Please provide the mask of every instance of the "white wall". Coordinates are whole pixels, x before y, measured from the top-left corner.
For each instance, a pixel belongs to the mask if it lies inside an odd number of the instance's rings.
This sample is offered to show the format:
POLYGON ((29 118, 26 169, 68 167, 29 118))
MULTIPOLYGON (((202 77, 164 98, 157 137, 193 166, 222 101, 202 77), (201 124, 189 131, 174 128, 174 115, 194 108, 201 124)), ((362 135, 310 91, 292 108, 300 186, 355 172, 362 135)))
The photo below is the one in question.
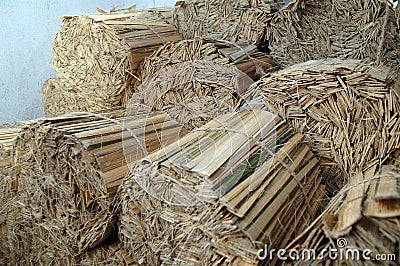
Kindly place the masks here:
POLYGON ((0 0, 0 86, 0 124, 9 123, 42 117, 43 113, 41 94, 41 88, 44 81, 51 77, 55 77, 55 73, 51 67, 51 46, 55 35, 61 24, 60 16, 68 14, 96 13, 96 7, 109 11, 112 5, 126 7, 136 2, 138 8, 145 8, 159 6, 173 6, 176 0, 76 0, 0 0))

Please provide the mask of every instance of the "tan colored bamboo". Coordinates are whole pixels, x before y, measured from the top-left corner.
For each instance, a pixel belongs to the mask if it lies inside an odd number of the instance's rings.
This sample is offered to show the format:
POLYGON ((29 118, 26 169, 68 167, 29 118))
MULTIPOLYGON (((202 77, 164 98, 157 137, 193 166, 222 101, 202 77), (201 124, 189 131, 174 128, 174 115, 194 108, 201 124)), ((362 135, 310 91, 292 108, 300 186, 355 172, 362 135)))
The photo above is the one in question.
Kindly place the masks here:
POLYGON ((126 178, 121 186, 120 197, 120 238, 131 253, 142 258, 144 264, 212 265, 217 264, 228 265, 242 262, 254 265, 260 262, 256 252, 264 244, 283 247, 295 236, 311 223, 323 202, 325 186, 321 184, 318 162, 311 151, 303 141, 303 137, 297 134, 276 116, 269 112, 258 110, 247 110, 221 116, 193 131, 181 139, 137 162, 130 177, 126 178))
POLYGON ((116 222, 113 205, 114 197, 122 180, 129 171, 127 163, 143 157, 148 152, 156 150, 163 145, 170 143, 179 137, 179 125, 174 122, 164 113, 142 113, 126 115, 125 110, 118 109, 99 114, 83 113, 34 121, 26 126, 18 137, 15 152, 15 182, 20 210, 13 219, 17 222, 18 231, 14 233, 13 243, 20 263, 31 263, 35 264, 46 263, 61 265, 76 263, 79 254, 116 234, 116 222), (23 244, 17 239, 24 239, 23 244))
POLYGON ((334 174, 333 181, 338 183, 334 190, 339 190, 341 185, 345 184, 354 173, 361 172, 385 161, 400 147, 400 139, 397 133, 400 129, 400 100, 397 90, 400 84, 391 76, 386 68, 377 68, 357 60, 326 59, 324 60, 314 60, 292 66, 263 78, 250 90, 255 98, 260 97, 267 102, 268 108, 283 118, 295 128, 297 132, 304 135, 315 153, 320 157, 323 168, 337 167, 341 169, 340 179, 334 170, 325 174, 334 174))
POLYGON ((53 66, 58 76, 59 80, 53 81, 54 85, 44 84, 43 95, 47 114, 60 115, 73 111, 90 111, 94 112, 126 105, 133 91, 133 85, 137 78, 139 65, 145 58, 164 44, 171 41, 177 41, 181 40, 172 22, 173 8, 156 8, 144 10, 131 10, 127 12, 122 12, 103 14, 72 16, 64 16, 61 28, 56 35, 53 45, 53 66), (63 99, 67 100, 64 104, 63 99))
POLYGON ((265 33, 262 42, 268 46, 274 59, 282 66, 288 66, 308 60, 330 58, 364 59, 391 67, 395 71, 400 70, 400 49, 398 45, 400 38, 400 13, 399 9, 386 8, 390 1, 370 0, 339 0, 317 1, 295 0, 277 12, 267 21, 265 33))
POLYGON ((260 41, 264 26, 269 16, 283 6, 283 1, 275 0, 247 1, 241 1, 225 0, 221 1, 209 0, 189 0, 185 1, 178 1, 175 6, 174 16, 174 20, 179 32, 184 39, 191 39, 197 37, 207 37, 215 39, 231 41, 236 43, 255 44, 260 44, 260 41))

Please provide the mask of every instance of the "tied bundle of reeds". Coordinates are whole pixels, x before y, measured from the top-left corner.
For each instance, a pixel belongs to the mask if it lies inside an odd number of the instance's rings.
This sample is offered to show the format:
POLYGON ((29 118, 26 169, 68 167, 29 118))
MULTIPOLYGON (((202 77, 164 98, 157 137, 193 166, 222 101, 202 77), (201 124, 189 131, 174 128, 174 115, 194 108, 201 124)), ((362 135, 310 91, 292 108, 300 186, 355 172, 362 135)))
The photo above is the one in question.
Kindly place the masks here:
POLYGON ((274 59, 282 66, 287 66, 314 59, 321 59, 330 57, 356 59, 369 59, 379 65, 381 63, 397 71, 400 70, 400 17, 400 9, 393 10, 389 7, 387 1, 375 0, 332 0, 316 1, 296 0, 290 2, 287 6, 274 14, 267 22, 263 43, 268 46, 274 59))
POLYGON ((375 255, 382 254, 388 259, 383 261, 385 265, 398 265, 400 230, 400 191, 398 186, 400 178, 400 168, 390 165, 384 165, 374 175, 375 167, 355 176, 354 181, 340 191, 332 200, 324 212, 305 232, 289 245, 288 249, 297 249, 300 253, 305 249, 311 249, 315 250, 315 256, 307 261, 296 261, 289 265, 308 265, 316 263, 323 264, 330 262, 332 265, 376 265, 375 255), (338 256, 337 260, 333 261, 329 258, 328 251, 324 255, 321 250, 335 249, 338 256), (370 261, 362 255, 367 249, 372 252, 363 254, 370 257, 370 261), (359 250, 358 254, 353 250, 359 250), (346 254, 350 257, 346 260, 346 254))
POLYGON ((49 98, 47 106, 51 106, 52 113, 58 115, 67 113, 73 107, 69 105, 71 101, 75 102, 73 111, 99 111, 125 105, 132 92, 132 87, 136 77, 139 64, 148 56, 164 44, 171 41, 181 40, 172 22, 173 8, 156 8, 151 9, 117 13, 74 16, 64 16, 62 25, 55 38, 53 45, 53 66, 60 80, 58 84, 58 90, 46 89, 43 97, 49 98), (64 104, 58 98, 70 100, 64 104))
POLYGON ((191 39, 197 37, 207 37, 215 39, 231 41, 236 43, 259 44, 263 30, 268 19, 273 13, 283 6, 283 1, 275 0, 240 1, 230 0, 225 0, 221 1, 211 0, 189 0, 185 1, 178 1, 175 6, 174 20, 179 32, 184 39, 191 39))
POLYGON ((135 163, 131 175, 125 179, 120 188, 119 198, 120 204, 120 238, 128 250, 144 265, 154 264, 205 265, 256 265, 259 261, 257 254, 260 245, 267 244, 278 248, 283 247, 295 236, 311 223, 323 201, 325 189, 319 177, 318 161, 308 147, 303 142, 303 137, 295 133, 274 114, 264 111, 243 110, 237 113, 226 114, 193 131, 177 141, 135 163))
POLYGON ((150 152, 177 139, 180 127, 164 113, 125 115, 125 110, 114 110, 99 114, 80 114, 51 118, 32 122, 23 129, 18 138, 15 149, 15 183, 20 211, 15 214, 16 225, 19 229, 15 233, 14 242, 16 255, 21 259, 20 263, 38 264, 45 263, 60 264, 73 263, 83 251, 95 246, 116 233, 113 205, 114 196, 122 180, 128 172, 127 162, 141 158, 150 152))
POLYGON ((139 72, 139 76, 142 83, 151 78, 158 71, 168 66, 188 61, 194 61, 199 60, 210 61, 222 64, 228 64, 235 65, 241 71, 249 76, 252 80, 256 80, 267 73, 276 70, 276 66, 273 60, 265 54, 259 51, 255 45, 247 45, 241 46, 233 44, 229 42, 219 41, 208 39, 197 38, 192 40, 185 40, 178 42, 172 42, 165 45, 144 60, 139 72))
POLYGON ((252 89, 252 93, 266 101, 269 105, 269 109, 278 114, 294 127, 298 132, 306 137, 312 149, 321 159, 321 165, 329 167, 332 165, 340 168, 343 175, 348 177, 344 179, 337 175, 331 182, 338 182, 338 188, 346 182, 350 175, 368 169, 377 164, 382 164, 392 152, 400 147, 400 119, 399 82, 389 77, 387 69, 373 67, 357 60, 326 59, 301 63, 277 72, 261 79, 252 89))
POLYGON ((8 244, 8 239, 7 224, 12 223, 8 219, 8 215, 9 207, 13 200, 11 192, 11 182, 12 154, 12 150, 15 139, 16 139, 22 125, 5 125, 0 127, 0 265, 11 265, 12 263, 10 254, 10 250, 8 244))
MULTIPOLYGON (((165 111, 179 123, 189 130, 203 125, 208 121, 219 116, 233 111, 245 101, 241 96, 253 82, 249 77, 241 72, 233 65, 229 65, 218 63, 219 59, 229 61, 217 52, 212 52, 219 57, 214 61, 198 60, 178 63, 165 67, 146 78, 143 83, 134 94, 128 107, 128 110, 135 110, 140 109, 144 111, 165 111)), ((154 72, 157 67, 153 70, 150 66, 146 73, 154 72)), ((208 54, 204 50, 204 55, 201 56, 208 54)), ((188 43, 189 45, 198 43, 188 43)), ((203 48, 207 48, 206 44, 203 48)), ((154 60, 158 57, 153 57, 154 60)))

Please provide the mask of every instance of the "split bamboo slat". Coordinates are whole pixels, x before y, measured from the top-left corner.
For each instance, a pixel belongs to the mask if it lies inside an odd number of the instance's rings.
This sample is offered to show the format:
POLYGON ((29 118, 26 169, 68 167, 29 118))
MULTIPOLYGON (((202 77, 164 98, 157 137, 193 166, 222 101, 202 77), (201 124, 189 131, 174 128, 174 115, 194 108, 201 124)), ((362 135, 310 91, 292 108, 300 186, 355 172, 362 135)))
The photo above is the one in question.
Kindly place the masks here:
POLYGON ((113 110, 98 114, 82 113, 34 121, 24 128, 17 139, 15 151, 15 187, 17 191, 20 209, 14 218, 22 223, 16 225, 19 229, 15 234, 15 251, 24 264, 50 264, 67 265, 64 263, 75 263, 79 254, 95 246, 116 233, 116 228, 113 204, 114 197, 122 180, 128 173, 127 161, 138 159, 166 144, 170 143, 179 137, 179 126, 164 113, 125 115, 125 110, 113 110))
MULTIPOLYGON (((400 189, 399 185, 400 175, 400 168, 393 165, 384 165, 374 173, 376 168, 375 166, 363 173, 359 173, 357 178, 360 182, 355 181, 347 185, 334 197, 321 216, 317 218, 315 222, 287 247, 289 249, 295 248, 301 252, 304 248, 316 250, 316 255, 320 258, 307 261, 297 261, 289 265, 309 265, 315 263, 324 264, 329 261, 331 265, 360 265, 360 260, 355 259, 331 261, 326 254, 320 254, 322 249, 338 249, 338 241, 345 241, 344 251, 347 249, 357 248, 361 252, 368 249, 373 253, 367 255, 373 259, 376 254, 395 254, 395 259, 387 260, 383 263, 386 265, 398 265, 398 248, 400 236, 400 189)), ((376 265, 376 262, 372 260, 363 260, 362 265, 376 265)))
POLYGON ((370 168, 375 165, 380 165, 388 159, 391 153, 400 148, 400 108, 399 93, 400 83, 391 77, 387 69, 374 67, 357 60, 327 59, 323 60, 313 60, 292 66, 263 78, 250 89, 254 97, 260 97, 269 105, 269 109, 283 118, 301 134, 305 136, 312 150, 320 157, 322 168, 334 166, 341 169, 342 174, 329 177, 333 179, 328 182, 338 184, 337 189, 347 182, 353 174, 370 168))
POLYGON ((64 16, 61 28, 56 35, 53 45, 53 67, 60 79, 53 87, 49 85, 43 92, 43 96, 46 100, 48 109, 45 113, 53 116, 67 113, 72 109, 76 111, 99 111, 124 106, 132 93, 132 87, 137 75, 139 64, 161 46, 170 41, 180 41, 180 37, 172 23, 173 8, 155 8, 152 9, 103 14, 72 16, 64 16), (69 100, 64 104, 59 98, 69 100), (74 102, 73 108, 69 105, 74 102))
POLYGON ((149 79, 158 71, 168 66, 188 61, 202 60, 207 61, 212 61, 218 63, 235 65, 238 69, 246 74, 253 80, 257 80, 263 75, 276 70, 276 65, 272 59, 264 53, 260 52, 255 45, 246 45, 244 46, 234 45, 228 42, 197 38, 192 40, 185 40, 178 42, 172 42, 163 46, 146 59, 140 69, 139 76, 142 83, 149 79))
POLYGON ((214 0, 189 0, 185 1, 178 1, 175 6, 174 16, 174 20, 179 32, 184 39, 192 39, 196 37, 206 37, 221 40, 227 40, 235 43, 254 44, 259 45, 262 33, 269 16, 270 16, 284 5, 283 1, 275 0, 264 0, 246 1, 224 0, 220 1, 214 0))
POLYGON ((302 136, 297 134, 274 114, 259 110, 244 110, 239 112, 224 115, 191 132, 179 140, 140 160, 135 163, 130 176, 125 179, 120 188, 119 198, 120 206, 120 238, 129 252, 139 261, 146 265, 166 264, 191 265, 254 265, 258 263, 257 250, 264 244, 283 247, 300 232, 310 225, 324 201, 325 187, 321 184, 320 171, 318 161, 303 140, 302 136))
POLYGON ((318 0, 314 1, 300 0, 294 0, 268 19, 262 42, 268 47, 273 58, 282 66, 287 66, 306 61, 327 58, 369 59, 378 65, 383 64, 390 67, 396 71, 400 71, 400 49, 399 45, 400 39, 400 10, 389 8, 388 1, 374 0, 318 0))
POLYGON ((165 111, 179 123, 189 130, 200 127, 210 120, 223 114, 230 113, 241 105, 244 101, 241 96, 249 87, 253 82, 249 77, 241 72, 233 65, 222 64, 217 62, 201 60, 194 60, 170 65, 155 73, 141 85, 132 97, 127 110, 136 110, 138 109, 149 112, 154 111, 165 111))
POLYGON ((7 219, 8 215, 9 207, 13 200, 11 192, 11 179, 12 157, 12 149, 15 141, 22 125, 0 125, 0 265, 7 265, 11 263, 10 249, 8 245, 8 225, 13 222, 7 219))

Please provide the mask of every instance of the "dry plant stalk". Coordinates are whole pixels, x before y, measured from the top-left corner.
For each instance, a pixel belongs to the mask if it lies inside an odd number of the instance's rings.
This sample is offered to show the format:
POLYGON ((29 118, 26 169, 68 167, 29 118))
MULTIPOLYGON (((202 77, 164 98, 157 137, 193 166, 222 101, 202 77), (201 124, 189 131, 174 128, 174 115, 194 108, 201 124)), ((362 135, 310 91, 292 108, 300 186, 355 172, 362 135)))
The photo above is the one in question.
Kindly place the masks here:
POLYGON ((276 66, 273 60, 265 54, 259 51, 255 45, 248 45, 240 46, 229 42, 217 41, 210 39, 203 39, 184 40, 179 42, 172 42, 165 45, 143 61, 145 62, 141 65, 139 74, 140 80, 139 85, 152 77, 158 71, 168 66, 188 61, 194 61, 199 60, 210 61, 222 64, 226 64, 235 65, 238 69, 246 74, 253 80, 257 80, 263 75, 276 70, 276 66))
POLYGON ((140 264, 193 265, 252 265, 258 264, 257 250, 265 244, 272 245, 277 248, 286 246, 288 242, 311 223, 323 202, 325 188, 321 183, 318 161, 303 140, 302 136, 298 135, 275 115, 265 111, 244 110, 237 113, 226 114, 193 131, 177 141, 135 163, 131 175, 125 179, 120 188, 119 198, 120 204, 120 238, 126 247, 140 264))
POLYGON ((82 258, 80 258, 79 265, 84 266, 90 266, 94 265, 99 266, 124 265, 128 266, 132 265, 137 265, 132 258, 122 246, 122 243, 114 240, 113 242, 109 243, 105 243, 91 250, 82 255, 82 258))
POLYGON ((332 178, 331 183, 338 183, 338 189, 353 174, 370 168, 387 160, 392 152, 400 148, 400 118, 400 104, 398 90, 400 84, 389 77, 387 69, 381 68, 376 68, 357 60, 326 59, 301 63, 272 74, 261 79, 251 90, 254 97, 260 97, 268 103, 269 109, 283 118, 301 134, 305 136, 311 148, 321 159, 321 166, 340 168, 343 174, 332 178))
POLYGON ((329 58, 368 59, 372 62, 378 61, 396 71, 400 71, 400 10, 387 9, 387 1, 375 0, 316 0, 312 1, 302 0, 294 0, 267 20, 265 33, 262 42, 268 46, 274 59, 283 67, 310 60, 329 58), (386 16, 388 16, 387 24, 385 25, 386 16))
POLYGON ((139 108, 149 111, 165 111, 179 123, 189 130, 203 125, 211 119, 233 111, 243 102, 241 96, 253 82, 248 76, 242 73, 233 65, 226 65, 211 61, 201 61, 188 61, 171 65, 162 69, 154 74, 141 85, 132 97, 130 104, 128 108, 135 110, 139 108))
POLYGON ((53 66, 60 80, 53 87, 48 84, 43 97, 47 99, 46 114, 59 115, 67 113, 72 109, 72 111, 99 111, 125 105, 132 92, 132 85, 136 79, 138 66, 144 59, 164 44, 171 41, 181 40, 172 22, 173 8, 154 8, 156 9, 140 10, 118 13, 74 16, 63 16, 63 23, 56 36, 53 45, 53 66), (62 103, 62 99, 68 99, 67 103, 62 103), (53 91, 52 87, 59 88, 53 91), (73 108, 69 105, 74 102, 73 108))
POLYGON ((184 39, 191 39, 197 37, 207 37, 220 40, 225 40, 237 43, 256 44, 260 44, 261 35, 269 16, 283 6, 283 1, 274 0, 239 1, 229 0, 189 0, 177 2, 175 6, 174 20, 179 32, 184 39))
POLYGON ((14 199, 11 192, 11 179, 12 157, 12 151, 13 145, 22 126, 23 125, 0 125, 0 265, 13 265, 12 257, 10 255, 10 251, 7 227, 12 221, 8 221, 8 213, 10 205, 14 199))
POLYGON ((22 131, 17 140, 15 150, 15 186, 20 210, 13 219, 19 229, 15 234, 14 241, 16 255, 22 264, 58 264, 73 263, 83 251, 95 246, 116 233, 116 220, 113 214, 113 200, 119 186, 128 171, 126 159, 132 160, 139 159, 146 155, 146 151, 150 152, 177 139, 180 127, 164 113, 125 115, 125 110, 114 110, 99 114, 77 114, 40 120, 28 124, 22 131))
MULTIPOLYGON (((322 259, 313 259, 306 261, 301 261, 291 262, 290 265, 308 265, 317 263, 319 264, 328 265, 360 265, 360 260, 355 259, 331 261, 327 254, 320 254, 322 249, 338 249, 337 240, 340 236, 346 240, 347 244, 344 250, 357 248, 361 252, 359 257, 362 257, 362 252, 367 249, 371 250, 373 254, 367 254, 372 258, 377 254, 395 254, 395 260, 389 260, 385 261, 385 265, 398 265, 398 248, 400 236, 400 191, 399 187, 400 175, 400 168, 390 165, 383 165, 374 176, 375 166, 363 173, 359 173, 357 179, 361 182, 353 182, 342 189, 332 200, 322 215, 301 235, 288 246, 288 249, 295 248, 300 252, 304 249, 314 249, 316 252, 316 256, 321 256, 322 259), (350 222, 344 227, 345 222, 350 222)), ((373 260, 363 260, 361 265, 377 265, 373 260)))

